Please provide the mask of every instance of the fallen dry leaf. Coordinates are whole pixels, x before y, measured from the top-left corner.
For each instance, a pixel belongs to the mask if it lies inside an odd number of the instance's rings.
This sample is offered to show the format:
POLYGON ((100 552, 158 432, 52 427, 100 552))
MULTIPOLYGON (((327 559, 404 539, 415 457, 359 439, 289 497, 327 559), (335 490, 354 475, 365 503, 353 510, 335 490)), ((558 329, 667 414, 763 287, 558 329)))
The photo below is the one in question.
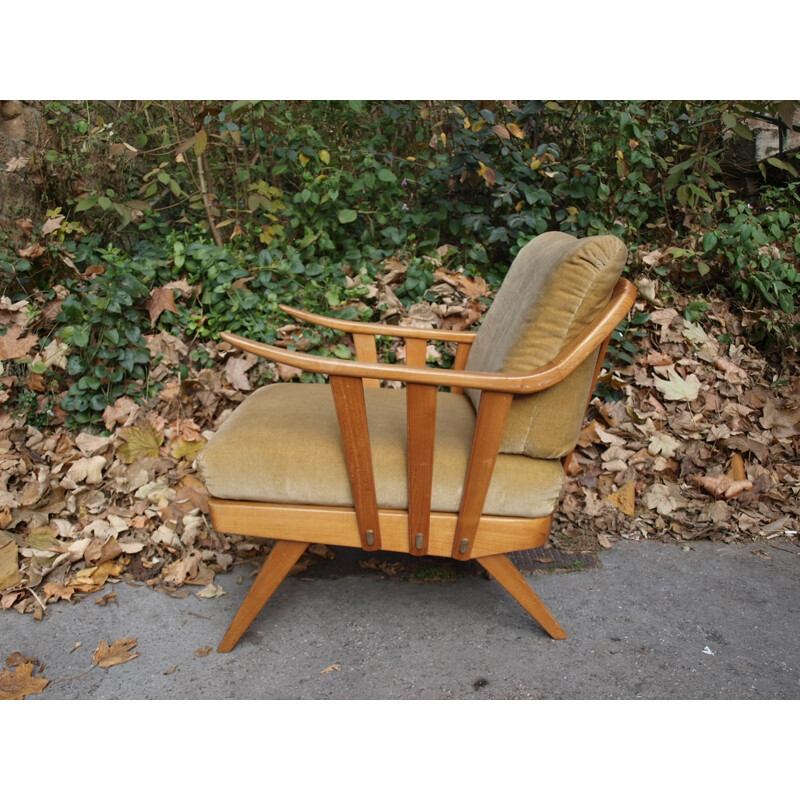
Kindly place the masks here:
POLYGON ((335 663, 320 671, 320 674, 325 674, 341 670, 341 664, 335 663))
POLYGON ((743 458, 740 453, 736 453, 732 456, 731 463, 731 467, 727 476, 734 482, 747 480, 747 476, 745 470, 743 458))
POLYGON ((170 451, 173 458, 180 459, 184 458, 191 463, 206 444, 206 440, 188 440, 179 438, 173 441, 170 451))
POLYGON ((4 668, 0 677, 0 700, 22 700, 28 695, 41 694, 50 682, 48 679, 32 677, 32 672, 35 665, 28 660, 19 665, 13 673, 4 668))
POLYGON ((648 453, 653 456, 662 455, 666 458, 672 458, 680 447, 680 442, 676 439, 668 434, 657 432, 650 439, 647 449, 648 453))
POLYGON ((0 361, 23 358, 38 342, 38 336, 32 335, 22 337, 24 330, 21 325, 14 325, 0 336, 0 361))
POLYGON ((70 600, 75 592, 75 588, 65 586, 62 582, 50 581, 43 586, 44 597, 48 599, 52 598, 70 600))
POLYGON ((100 455, 80 459, 73 464, 68 471, 66 476, 76 484, 83 482, 90 485, 95 485, 100 483, 103 478, 102 472, 107 463, 107 459, 100 455))
POLYGON ((177 314, 177 309, 175 305, 173 292, 172 288, 162 287, 156 287, 152 289, 150 298, 145 305, 149 313, 151 325, 155 326, 155 323, 164 311, 169 311, 177 314))
POLYGON ((225 595, 226 593, 221 587, 212 583, 207 586, 196 594, 197 597, 205 599, 211 599, 220 597, 225 595))
POLYGON ((688 506, 689 502, 681 493, 677 485, 670 483, 665 484, 657 483, 650 487, 643 497, 644 501, 648 508, 656 510, 658 514, 665 515, 669 515, 673 511, 688 506))
POLYGON ((149 423, 129 428, 123 428, 120 433, 127 443, 119 447, 117 453, 124 462, 130 464, 138 457, 146 457, 157 458, 160 453, 160 447, 163 442, 163 435, 159 432, 149 423))
POLYGON ((6 658, 5 662, 7 667, 13 668, 25 663, 30 663, 36 666, 40 666, 40 661, 34 657, 28 656, 18 651, 16 651, 6 658))
POLYGON ((605 500, 628 516, 634 516, 635 500, 635 485, 634 481, 628 481, 620 490, 606 497, 605 500))
POLYGON ((252 367, 256 361, 250 359, 245 356, 239 357, 235 357, 231 356, 227 361, 225 367, 225 375, 229 383, 236 389, 243 391, 250 391, 251 387, 246 374, 252 367))
POLYGON ((713 476, 692 476, 693 482, 715 497, 725 496, 728 500, 745 491, 753 488, 752 482, 745 480, 734 481, 726 475, 717 475, 713 476))
POLYGON ((279 363, 275 365, 280 380, 285 381, 289 381, 301 377, 303 373, 302 369, 279 363))
POLYGON ((654 379, 654 384, 664 396, 666 400, 681 401, 679 400, 691 401, 695 400, 699 394, 700 386, 700 382, 696 375, 691 374, 685 379, 681 378, 672 368, 668 368, 667 372, 669 379, 662 379, 658 378, 654 379))
POLYGON ((93 656, 93 662, 100 667, 106 669, 119 664, 125 663, 139 656, 141 654, 129 652, 138 644, 137 639, 133 638, 124 638, 116 640, 109 646, 106 640, 102 640, 93 656))
POLYGON ((58 215, 47 220, 44 224, 41 231, 42 235, 46 235, 56 231, 60 228, 66 216, 58 215))
POLYGON ((8 589, 22 582, 24 576, 19 572, 18 553, 18 544, 4 531, 0 530, 0 590, 8 589))
POLYGON ((195 652, 196 657, 201 658, 208 656, 213 650, 213 647, 209 646, 196 649, 195 652))
POLYGON ((110 431, 117 425, 128 425, 140 408, 131 398, 124 396, 117 399, 114 405, 106 407, 102 416, 106 429, 110 431))
POLYGON ((94 602, 98 605, 102 607, 106 606, 110 603, 117 604, 117 594, 112 592, 99 598, 96 598, 94 602))

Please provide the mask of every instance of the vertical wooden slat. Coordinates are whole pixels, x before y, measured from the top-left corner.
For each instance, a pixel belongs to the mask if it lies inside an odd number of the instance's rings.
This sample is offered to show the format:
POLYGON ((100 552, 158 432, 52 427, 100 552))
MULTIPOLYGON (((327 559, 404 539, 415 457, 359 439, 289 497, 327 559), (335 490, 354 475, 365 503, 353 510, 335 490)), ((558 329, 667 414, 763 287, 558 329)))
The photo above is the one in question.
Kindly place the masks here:
POLYGON ((425 555, 428 551, 429 538, 437 400, 437 387, 417 384, 407 384, 407 420, 408 518, 409 552, 415 555, 425 555))
POLYGON ((467 471, 453 544, 452 556, 456 559, 465 560, 469 559, 491 480, 513 395, 509 393, 492 392, 483 390, 475 430, 470 459, 467 471))
MULTIPOLYGON (((465 370, 466 365, 471 347, 471 343, 459 343, 457 347, 453 367, 454 370, 465 370)), ((459 387, 451 387, 450 391, 454 394, 464 394, 463 388, 459 387)))
MULTIPOLYGON (((371 334, 364 334, 354 333, 353 338, 357 360, 369 363, 377 363, 376 337, 371 334)), ((362 379, 364 387, 376 388, 380 386, 380 380, 373 378, 362 379)))
POLYGON ((379 550, 381 545, 380 529, 373 470, 369 440, 368 422, 361 378, 330 376, 330 383, 335 403, 342 441, 354 502, 360 537, 364 550, 379 550))
POLYGON ((230 652, 281 583, 308 546, 309 542, 278 540, 274 545, 257 577, 237 612, 218 648, 218 652, 230 652))
POLYGON ((514 565, 506 555, 501 554, 477 558, 478 562, 486 569, 543 628, 553 639, 566 639, 567 635, 563 629, 514 565))
POLYGON ((427 340, 423 339, 411 339, 409 338, 405 340, 406 356, 405 362, 407 366, 423 368, 426 366, 427 340))

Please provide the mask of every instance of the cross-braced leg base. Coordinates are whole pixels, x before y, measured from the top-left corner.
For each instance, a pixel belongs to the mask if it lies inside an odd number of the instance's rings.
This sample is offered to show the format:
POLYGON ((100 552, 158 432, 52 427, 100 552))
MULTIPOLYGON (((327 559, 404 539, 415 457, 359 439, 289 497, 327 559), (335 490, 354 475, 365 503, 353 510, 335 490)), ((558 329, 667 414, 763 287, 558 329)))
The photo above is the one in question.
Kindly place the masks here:
POLYGON ((307 542, 301 542, 280 540, 275 543, 262 568, 236 614, 218 648, 218 652, 230 652, 295 564, 309 545, 307 542))
POLYGON ((566 639, 567 635, 540 599, 532 589, 519 571, 505 555, 500 554, 476 559, 514 598, 553 639, 566 639))

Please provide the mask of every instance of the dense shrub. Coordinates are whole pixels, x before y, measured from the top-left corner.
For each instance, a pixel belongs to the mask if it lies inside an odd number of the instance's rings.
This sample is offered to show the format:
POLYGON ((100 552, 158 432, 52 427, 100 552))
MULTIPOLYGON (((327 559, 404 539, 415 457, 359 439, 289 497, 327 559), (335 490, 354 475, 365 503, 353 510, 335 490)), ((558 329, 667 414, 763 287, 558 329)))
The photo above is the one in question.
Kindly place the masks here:
MULTIPOLYGON (((398 296, 409 305, 423 298, 433 269, 423 256, 446 254, 447 263, 498 284, 518 249, 534 235, 553 229, 580 235, 614 232, 630 246, 630 272, 658 278, 665 291, 724 294, 741 308, 760 312, 752 335, 766 350, 797 351, 800 235, 797 173, 791 158, 770 160, 777 173, 744 196, 725 174, 731 136, 750 135, 740 119, 757 107, 748 104, 671 102, 229 102, 215 101, 80 103, 57 101, 45 107, 52 143, 36 166, 46 215, 29 223, 27 248, 7 234, 0 261, 4 295, 17 299, 37 294, 52 297, 56 284, 66 293, 56 325, 42 331, 43 343, 57 339, 72 347, 68 371, 74 379, 60 403, 76 423, 91 421, 118 396, 141 392, 149 358, 143 336, 152 330, 145 304, 153 288, 181 278, 201 290, 158 320, 159 327, 204 340, 226 329, 268 341, 283 321, 277 305, 283 301, 334 314, 351 314, 386 257, 399 256, 409 264, 408 277, 398 296), (662 256, 652 262, 641 255, 658 250, 662 256)), ((635 351, 634 320, 614 351, 623 361, 635 351)), ((786 116, 793 108, 765 106, 767 112, 786 116)))

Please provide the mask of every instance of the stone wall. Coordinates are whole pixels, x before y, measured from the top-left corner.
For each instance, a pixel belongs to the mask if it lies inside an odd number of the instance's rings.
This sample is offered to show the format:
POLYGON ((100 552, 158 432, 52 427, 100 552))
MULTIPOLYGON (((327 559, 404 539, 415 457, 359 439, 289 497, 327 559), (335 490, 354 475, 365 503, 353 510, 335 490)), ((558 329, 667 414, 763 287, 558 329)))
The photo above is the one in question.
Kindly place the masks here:
POLYGON ((6 100, 0 102, 0 227, 13 230, 14 220, 22 216, 31 216, 35 214, 38 206, 38 193, 35 174, 32 168, 41 157, 46 139, 47 125, 40 112, 34 105, 19 101, 6 100))

